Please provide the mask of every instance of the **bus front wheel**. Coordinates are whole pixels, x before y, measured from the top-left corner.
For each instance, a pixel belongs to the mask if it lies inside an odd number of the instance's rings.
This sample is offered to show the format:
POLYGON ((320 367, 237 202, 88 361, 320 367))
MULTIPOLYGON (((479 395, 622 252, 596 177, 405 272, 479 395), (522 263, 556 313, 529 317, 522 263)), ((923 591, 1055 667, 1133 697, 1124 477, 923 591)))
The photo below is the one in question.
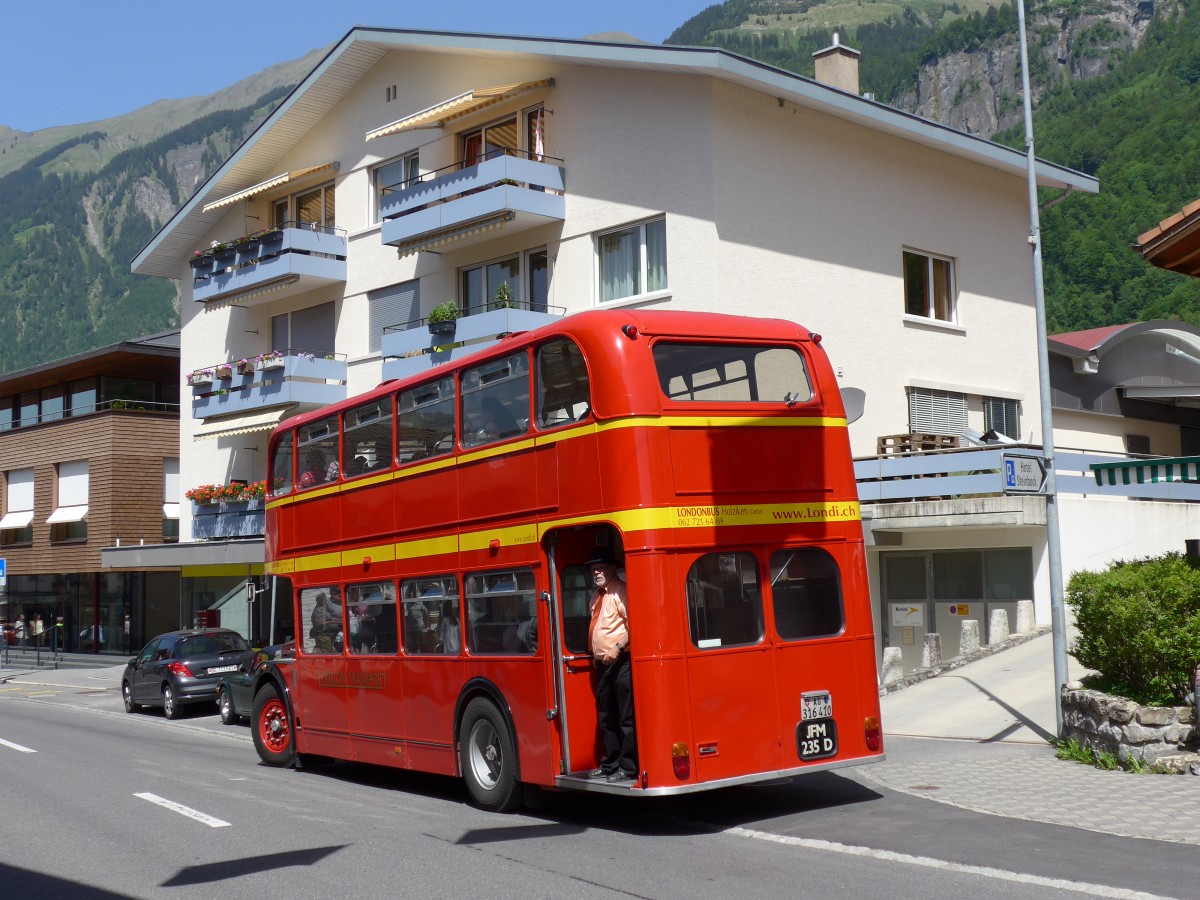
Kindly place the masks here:
POLYGON ((291 766, 295 759, 294 735, 290 713, 276 686, 268 683, 255 695, 252 714, 252 731, 255 747, 261 760, 268 765, 278 767, 291 766))
POLYGON ((516 753, 514 739, 503 717, 492 703, 482 698, 474 698, 466 707, 461 722, 459 751, 460 767, 469 793, 474 803, 483 809, 495 812, 510 812, 521 806, 522 794, 517 777, 516 753))

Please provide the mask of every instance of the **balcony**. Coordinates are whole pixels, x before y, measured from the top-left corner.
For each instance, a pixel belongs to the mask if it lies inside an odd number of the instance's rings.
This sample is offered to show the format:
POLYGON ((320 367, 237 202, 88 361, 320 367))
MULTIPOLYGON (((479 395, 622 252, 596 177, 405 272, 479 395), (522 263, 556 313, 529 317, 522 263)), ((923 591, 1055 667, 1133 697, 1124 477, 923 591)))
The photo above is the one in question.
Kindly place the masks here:
POLYGON ((265 507, 262 500, 224 502, 217 504, 193 504, 193 539, 198 540, 226 540, 242 538, 262 537, 265 532, 265 507))
POLYGON ((562 222, 565 217, 565 171, 563 166, 505 154, 462 169, 455 166, 424 174, 419 180, 384 195, 381 212, 383 244, 397 247, 402 256, 452 243, 459 248, 488 239, 495 230, 502 228, 509 233, 522 231, 553 222, 562 222))
POLYGON ((515 305, 459 318, 455 321, 431 324, 424 319, 385 328, 380 351, 384 357, 382 376, 384 380, 405 378, 493 345, 508 334, 531 330, 556 321, 562 317, 562 311, 552 312, 531 310, 515 305))
POLYGON ((204 253, 191 261, 193 277, 193 300, 208 304, 220 304, 238 302, 282 290, 299 293, 324 285, 345 282, 347 277, 347 239, 342 229, 314 225, 289 223, 283 227, 240 240, 225 248, 204 253))
POLYGON ((297 350, 286 350, 277 355, 270 355, 241 362, 226 362, 192 372, 187 378, 192 390, 192 418, 201 419, 259 411, 286 405, 298 407, 299 413, 346 399, 347 364, 343 355, 323 357, 297 350))

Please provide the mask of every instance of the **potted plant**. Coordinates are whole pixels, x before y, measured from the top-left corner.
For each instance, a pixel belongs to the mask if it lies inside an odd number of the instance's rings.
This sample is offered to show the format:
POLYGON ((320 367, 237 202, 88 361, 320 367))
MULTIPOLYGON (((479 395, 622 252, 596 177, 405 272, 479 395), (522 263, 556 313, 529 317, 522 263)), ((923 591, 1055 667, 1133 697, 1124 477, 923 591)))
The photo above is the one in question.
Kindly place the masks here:
POLYGON ((232 364, 224 364, 218 365, 215 370, 215 374, 218 379, 227 380, 232 378, 232 364))
POLYGON ((227 243, 219 241, 212 241, 212 255, 214 259, 219 262, 225 262, 233 259, 235 255, 234 249, 227 243))
POLYGON ((456 327, 456 320, 458 316, 458 309, 456 303, 452 300, 448 300, 434 307, 431 311, 427 320, 429 329, 432 334, 453 334, 456 327))
POLYGON ((507 280, 498 286, 495 293, 495 297, 490 308, 494 310, 511 308, 513 305, 511 290, 507 280))
POLYGON ((212 254, 197 250, 189 262, 190 266, 199 274, 204 270, 210 269, 213 263, 212 254))
POLYGON ((196 386, 206 384, 211 384, 213 377, 213 369, 198 369, 189 374, 188 379, 189 385, 196 386))
POLYGON ((251 375, 255 370, 255 364, 250 360, 246 358, 243 358, 238 361, 237 366, 238 373, 242 375, 251 375))
POLYGON ((255 362, 258 369, 265 371, 284 367, 286 361, 282 353, 278 351, 272 351, 257 356, 255 362))
POLYGON ((258 237, 261 242, 265 244, 278 242, 282 240, 283 236, 283 232, 281 228, 272 228, 259 233, 258 237))

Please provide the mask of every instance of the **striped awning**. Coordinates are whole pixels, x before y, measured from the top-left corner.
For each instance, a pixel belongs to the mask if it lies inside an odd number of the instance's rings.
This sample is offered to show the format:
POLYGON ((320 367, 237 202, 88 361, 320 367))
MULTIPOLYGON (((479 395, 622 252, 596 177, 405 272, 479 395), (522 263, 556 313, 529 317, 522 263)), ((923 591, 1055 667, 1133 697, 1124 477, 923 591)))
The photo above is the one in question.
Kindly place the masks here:
POLYGON ((225 295, 213 300, 205 300, 197 301, 204 304, 204 312, 211 312, 230 306, 247 306, 253 304, 250 302, 292 286, 300 280, 300 276, 292 273, 259 285, 253 288, 225 295))
POLYGON ((515 218, 515 214, 510 210, 474 222, 431 233, 423 237, 402 242, 396 245, 399 257, 415 254, 424 250, 437 250, 462 239, 502 228, 508 222, 515 218))
POLYGON ((548 78, 540 80, 487 88, 473 89, 367 133, 365 137, 367 141, 415 129, 444 127, 446 123, 496 104, 530 90, 550 85, 554 82, 548 78))
POLYGON ((320 165, 294 170, 280 174, 254 185, 207 204, 202 208, 202 212, 209 212, 232 204, 280 186, 321 173, 336 171, 340 164, 336 161, 320 165))
POLYGON ((194 441, 271 430, 295 408, 296 404, 289 404, 282 407, 277 407, 269 410, 209 419, 193 433, 194 441))
POLYGON ((1093 472, 1097 485, 1122 485, 1179 482, 1200 483, 1200 455, 1190 457, 1164 458, 1107 463, 1091 464, 1090 468, 1093 472))

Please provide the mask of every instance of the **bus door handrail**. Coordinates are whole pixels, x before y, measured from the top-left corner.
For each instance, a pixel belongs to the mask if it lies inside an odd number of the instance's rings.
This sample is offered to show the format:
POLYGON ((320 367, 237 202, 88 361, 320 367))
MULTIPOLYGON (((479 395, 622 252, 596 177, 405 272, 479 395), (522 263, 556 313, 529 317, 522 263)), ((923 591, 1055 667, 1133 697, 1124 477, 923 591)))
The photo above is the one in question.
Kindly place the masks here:
MULTIPOLYGON (((554 546, 552 542, 547 542, 548 572, 550 581, 551 623, 551 646, 553 657, 559 656, 560 638, 563 629, 561 598, 554 546)), ((570 755, 570 745, 566 710, 564 662, 554 661, 552 668, 555 694, 556 712, 560 727, 562 758, 565 771, 561 774, 569 774, 572 770, 570 755)))

